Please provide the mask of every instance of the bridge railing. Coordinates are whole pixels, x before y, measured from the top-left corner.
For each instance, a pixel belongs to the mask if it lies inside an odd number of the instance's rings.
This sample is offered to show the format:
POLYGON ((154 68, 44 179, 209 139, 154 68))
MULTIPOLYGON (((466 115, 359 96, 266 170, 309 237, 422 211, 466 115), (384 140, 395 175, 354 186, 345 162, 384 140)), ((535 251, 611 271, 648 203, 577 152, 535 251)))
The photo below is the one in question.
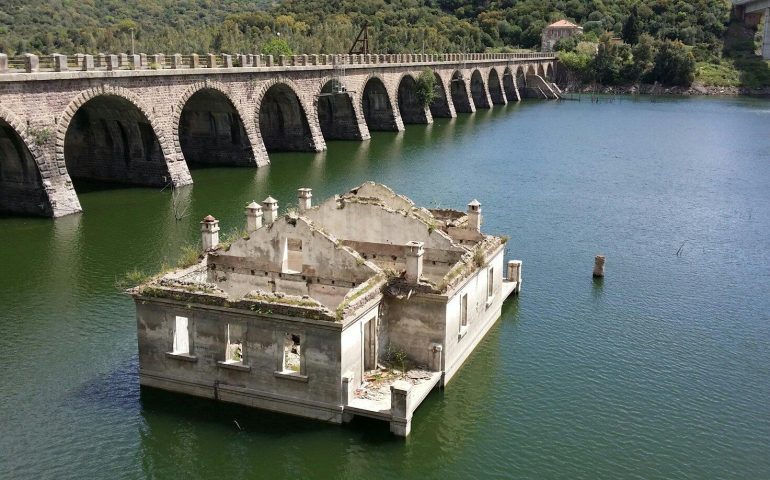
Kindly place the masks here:
POLYGON ((23 73, 77 71, 152 70, 188 69, 197 68, 236 68, 303 67, 325 65, 376 65, 381 64, 490 62, 532 60, 552 60, 556 57, 552 53, 530 52, 519 52, 517 53, 468 53, 422 54, 362 54, 358 55, 338 54, 308 54, 285 56, 278 56, 255 54, 193 54, 187 55, 175 54, 171 55, 159 54, 107 54, 89 55, 85 54, 65 55, 56 54, 40 56, 29 54, 10 57, 0 53, 0 73, 23 73))

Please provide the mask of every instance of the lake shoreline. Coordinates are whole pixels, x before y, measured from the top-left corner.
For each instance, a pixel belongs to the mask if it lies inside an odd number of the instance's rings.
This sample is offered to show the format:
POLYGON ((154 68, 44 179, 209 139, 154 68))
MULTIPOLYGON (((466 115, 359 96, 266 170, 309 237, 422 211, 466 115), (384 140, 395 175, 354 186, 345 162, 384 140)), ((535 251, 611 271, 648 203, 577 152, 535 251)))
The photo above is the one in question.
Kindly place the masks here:
POLYGON ((623 95, 665 95, 688 96, 737 96, 760 97, 770 97, 770 86, 757 88, 739 87, 693 85, 689 87, 675 86, 665 86, 653 84, 642 84, 638 85, 610 86, 602 85, 592 86, 568 87, 562 90, 565 93, 573 93, 588 94, 593 93, 623 95))

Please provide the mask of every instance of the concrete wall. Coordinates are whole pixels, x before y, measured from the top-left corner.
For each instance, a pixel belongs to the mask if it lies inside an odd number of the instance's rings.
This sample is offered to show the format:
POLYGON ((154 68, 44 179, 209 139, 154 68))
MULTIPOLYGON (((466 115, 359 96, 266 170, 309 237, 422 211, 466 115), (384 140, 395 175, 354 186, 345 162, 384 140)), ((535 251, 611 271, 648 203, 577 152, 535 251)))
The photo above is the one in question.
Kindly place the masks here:
POLYGON ((396 348, 406 351, 410 360, 421 366, 433 367, 434 355, 432 348, 433 344, 443 344, 446 337, 446 314, 447 310, 446 297, 440 295, 420 294, 414 294, 408 299, 402 299, 386 296, 383 302, 383 315, 386 319, 386 337, 381 339, 382 344, 381 355, 385 353, 388 344, 396 348))
POLYGON ((446 309, 446 335, 442 342, 444 346, 444 356, 445 384, 453 377, 476 346, 499 317, 503 299, 501 293, 502 287, 504 251, 502 247, 490 256, 486 265, 477 272, 474 276, 470 277, 453 292, 449 298, 446 309), (468 295, 468 323, 467 328, 461 330, 461 299, 464 294, 468 295), (490 267, 494 269, 493 296, 488 298, 488 272, 490 267))
POLYGON ((363 339, 364 341, 364 326, 368 321, 378 322, 378 313, 379 303, 375 307, 362 313, 354 320, 344 326, 341 335, 341 345, 342 359, 341 363, 343 375, 347 375, 352 374, 350 382, 354 385, 359 385, 363 381, 362 374, 364 370, 363 360, 364 350, 363 339))
POLYGON ((136 301, 140 371, 140 381, 142 385, 262 408, 334 422, 341 423, 341 352, 340 343, 341 326, 337 323, 278 318, 219 308, 184 304, 168 300, 146 299, 136 301), (281 368, 285 333, 300 334, 305 366, 299 376, 276 374, 281 368), (243 330, 243 365, 227 367, 218 363, 225 359, 227 323, 240 325, 243 330), (175 319, 177 315, 187 317, 189 321, 190 343, 190 357, 167 355, 172 350, 175 319))
POLYGON ((447 235, 437 229, 430 231, 425 222, 411 216, 406 216, 396 211, 389 211, 376 204, 347 202, 343 208, 337 208, 335 201, 331 200, 310 211, 305 212, 306 216, 334 234, 337 238, 362 242, 390 244, 401 246, 412 240, 424 242, 425 249, 440 249, 459 250, 447 235))

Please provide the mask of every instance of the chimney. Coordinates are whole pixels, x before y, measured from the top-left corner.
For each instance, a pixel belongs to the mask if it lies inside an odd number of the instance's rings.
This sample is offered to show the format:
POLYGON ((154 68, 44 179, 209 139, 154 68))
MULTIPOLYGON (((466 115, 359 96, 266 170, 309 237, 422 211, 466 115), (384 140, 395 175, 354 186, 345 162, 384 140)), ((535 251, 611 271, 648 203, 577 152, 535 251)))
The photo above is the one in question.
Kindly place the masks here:
POLYGON ((219 221, 209 214, 200 222, 201 226, 202 246, 204 251, 210 250, 218 246, 219 240, 218 233, 220 229, 219 226, 219 221))
POLYGON ((307 210, 311 209, 312 204, 311 200, 312 196, 312 189, 308 188, 298 188, 298 199, 299 213, 301 214, 307 210))
POLYGON ((480 232, 481 223, 482 219, 481 214, 481 204, 475 199, 468 204, 467 216, 468 218, 467 228, 474 231, 480 232))
POLYGON ((262 227, 262 222, 263 218, 262 207, 253 200, 251 203, 247 205, 245 211, 247 223, 247 232, 249 233, 253 232, 262 227))
POLYGON ((269 196, 262 202, 262 206, 264 219, 265 224, 269 224, 274 222, 278 216, 278 202, 273 198, 269 196))
POLYGON ((424 253, 423 242, 411 241, 406 244, 406 279, 408 283, 415 284, 419 283, 419 280, 422 275, 423 265, 423 255, 424 253))

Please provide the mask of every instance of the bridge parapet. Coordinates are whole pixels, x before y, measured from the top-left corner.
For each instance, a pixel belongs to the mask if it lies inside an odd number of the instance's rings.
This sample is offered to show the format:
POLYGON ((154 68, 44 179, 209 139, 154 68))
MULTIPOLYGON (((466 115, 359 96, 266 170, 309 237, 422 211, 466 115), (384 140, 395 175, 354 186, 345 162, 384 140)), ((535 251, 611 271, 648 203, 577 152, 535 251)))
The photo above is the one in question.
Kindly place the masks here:
POLYGON ((387 65, 422 64, 427 66, 434 64, 481 62, 555 61, 554 54, 535 52, 515 53, 377 54, 356 55, 344 54, 307 54, 275 57, 261 54, 192 54, 188 55, 176 54, 169 55, 161 54, 100 54, 96 55, 82 54, 69 55, 55 54, 41 56, 30 54, 9 57, 5 54, 0 54, 0 80, 12 80, 5 76, 9 74, 40 73, 144 71, 148 74, 162 74, 166 71, 209 69, 219 69, 218 73, 241 72, 248 69, 260 71, 268 68, 295 69, 307 69, 330 68, 337 66, 368 68, 387 65))

